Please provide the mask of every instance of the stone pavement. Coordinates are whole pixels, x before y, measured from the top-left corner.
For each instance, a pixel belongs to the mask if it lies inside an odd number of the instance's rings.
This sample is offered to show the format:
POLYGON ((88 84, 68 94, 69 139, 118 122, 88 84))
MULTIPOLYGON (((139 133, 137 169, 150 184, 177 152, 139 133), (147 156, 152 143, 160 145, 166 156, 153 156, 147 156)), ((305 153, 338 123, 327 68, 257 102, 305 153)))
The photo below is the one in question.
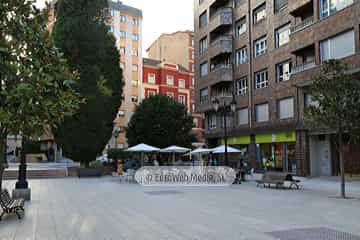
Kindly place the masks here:
MULTIPOLYGON (((5 218, 0 224, 0 240, 69 240, 73 239, 84 240, 223 240, 263 240, 304 240, 304 236, 315 236, 315 239, 310 237, 305 240, 339 239, 344 240, 358 240, 355 235, 360 235, 360 181, 353 181, 348 184, 348 191, 355 199, 343 200, 328 197, 337 195, 339 184, 335 179, 312 179, 304 181, 304 188, 299 191, 256 188, 255 183, 251 182, 230 187, 182 188, 145 188, 135 184, 120 184, 115 178, 106 177, 98 179, 79 179, 73 178, 49 180, 33 180, 29 182, 32 189, 32 201, 26 204, 26 215, 20 222, 15 216, 5 218)), ((5 186, 11 190, 14 185, 14 181, 6 181, 5 186)))

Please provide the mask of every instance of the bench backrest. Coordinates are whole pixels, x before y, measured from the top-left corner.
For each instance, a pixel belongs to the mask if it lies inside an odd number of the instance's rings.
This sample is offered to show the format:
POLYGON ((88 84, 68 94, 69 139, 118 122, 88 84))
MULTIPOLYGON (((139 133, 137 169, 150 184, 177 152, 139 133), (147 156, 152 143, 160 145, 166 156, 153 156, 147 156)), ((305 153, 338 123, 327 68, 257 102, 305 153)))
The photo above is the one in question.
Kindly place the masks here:
POLYGON ((4 189, 6 190, 2 190, 1 192, 0 199, 0 204, 2 207, 3 208, 7 208, 7 207, 12 201, 12 200, 8 191, 9 190, 4 189))
POLYGON ((288 173, 276 172, 265 172, 263 176, 263 180, 269 180, 282 181, 286 181, 286 176, 287 178, 288 173))

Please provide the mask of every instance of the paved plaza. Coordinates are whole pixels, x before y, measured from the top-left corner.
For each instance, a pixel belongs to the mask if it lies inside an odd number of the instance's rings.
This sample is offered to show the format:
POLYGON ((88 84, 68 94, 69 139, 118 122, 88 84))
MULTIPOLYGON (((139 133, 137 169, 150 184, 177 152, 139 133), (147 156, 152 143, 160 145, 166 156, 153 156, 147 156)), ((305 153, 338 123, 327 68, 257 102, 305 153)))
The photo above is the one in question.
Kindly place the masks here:
MULTIPOLYGON (((26 215, 20 222, 15 216, 5 218, 0 224, 0 240, 69 240, 73 239, 84 240, 226 240, 258 239, 271 240, 299 240, 326 239, 359 240, 360 232, 360 181, 348 182, 348 191, 354 198, 347 201, 329 197, 337 195, 339 184, 336 179, 315 179, 303 181, 304 187, 299 191, 256 188, 254 181, 230 187, 184 188, 145 188, 135 184, 122 184, 112 176, 96 179, 80 179, 74 178, 50 180, 33 180, 29 182, 32 189, 32 201, 26 204, 26 215)), ((14 181, 5 181, 5 186, 12 190, 14 181)))

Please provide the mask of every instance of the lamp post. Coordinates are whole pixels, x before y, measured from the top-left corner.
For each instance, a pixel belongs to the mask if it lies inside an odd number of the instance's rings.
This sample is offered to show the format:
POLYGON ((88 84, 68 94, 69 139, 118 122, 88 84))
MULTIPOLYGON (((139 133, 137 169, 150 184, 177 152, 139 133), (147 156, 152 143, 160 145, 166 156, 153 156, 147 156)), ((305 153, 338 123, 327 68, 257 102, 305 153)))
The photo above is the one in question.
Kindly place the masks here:
POLYGON ((118 147, 118 138, 120 133, 120 129, 119 128, 115 128, 113 131, 113 136, 115 140, 115 143, 114 148, 117 149, 118 147))
POLYGON ((213 105, 215 112, 220 113, 224 123, 224 134, 225 154, 225 165, 228 166, 228 145, 227 140, 228 136, 227 129, 227 119, 228 113, 235 113, 236 111, 236 101, 234 97, 232 97, 232 101, 229 103, 227 103, 225 99, 221 102, 216 96, 213 101, 213 105))
POLYGON ((27 144, 25 140, 26 136, 22 135, 22 139, 21 156, 20 163, 19 167, 18 180, 16 183, 16 189, 27 189, 28 187, 28 183, 26 179, 27 166, 26 161, 26 144, 27 144))

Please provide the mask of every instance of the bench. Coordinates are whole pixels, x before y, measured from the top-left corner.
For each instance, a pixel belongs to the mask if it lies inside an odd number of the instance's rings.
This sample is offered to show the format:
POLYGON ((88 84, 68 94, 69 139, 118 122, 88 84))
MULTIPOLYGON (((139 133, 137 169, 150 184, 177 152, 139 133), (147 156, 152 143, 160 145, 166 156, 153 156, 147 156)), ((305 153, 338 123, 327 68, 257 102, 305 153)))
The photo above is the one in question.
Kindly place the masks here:
POLYGON ((12 199, 10 196, 9 192, 5 189, 1 191, 0 198, 0 203, 2 210, 3 210, 1 215, 0 216, 0 222, 5 214, 10 214, 14 213, 17 215, 18 219, 21 219, 20 210, 24 215, 24 199, 12 199))
POLYGON ((257 183, 257 187, 261 186, 270 188, 273 184, 277 188, 285 188, 285 182, 289 182, 291 184, 287 187, 290 189, 294 187, 299 190, 300 186, 299 184, 300 182, 299 180, 295 180, 291 174, 284 172, 272 172, 268 171, 263 174, 263 175, 262 179, 256 181, 257 183))

